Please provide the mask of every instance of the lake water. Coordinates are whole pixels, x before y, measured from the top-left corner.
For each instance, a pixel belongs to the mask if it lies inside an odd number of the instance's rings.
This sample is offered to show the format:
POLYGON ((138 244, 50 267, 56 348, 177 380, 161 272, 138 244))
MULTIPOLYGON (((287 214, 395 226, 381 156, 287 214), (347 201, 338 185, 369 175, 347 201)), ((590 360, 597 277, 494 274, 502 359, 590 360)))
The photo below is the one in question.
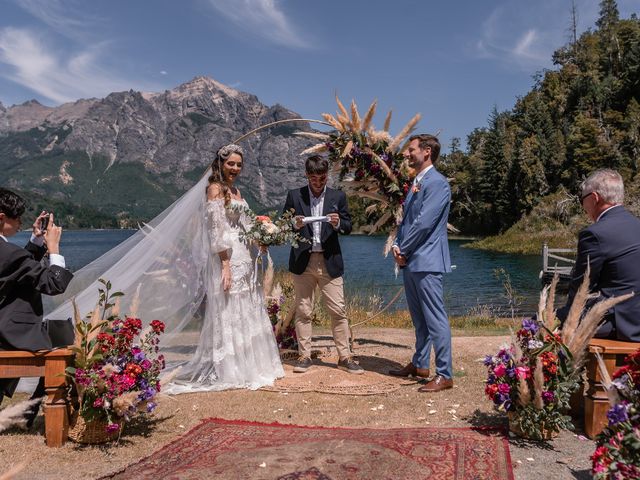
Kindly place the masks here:
MULTIPOLYGON (((450 240, 451 261, 455 268, 453 272, 444 276, 446 306, 450 315, 461 315, 488 305, 495 313, 506 315, 510 313, 503 283, 504 278, 496 278, 494 270, 501 267, 510 277, 514 291, 520 298, 518 312, 531 313, 536 309, 540 286, 538 275, 541 268, 541 257, 493 253, 461 247, 469 241, 463 240, 450 240)), ((382 252, 386 237, 382 236, 353 236, 340 237, 345 263, 345 292, 347 296, 356 295, 365 299, 376 294, 386 301, 390 300, 402 285, 402 277, 395 278, 392 255, 384 259, 382 252)), ((60 248, 71 271, 79 269, 133 234, 132 230, 84 230, 72 231, 64 230, 60 248)), ((289 247, 270 248, 276 269, 287 269, 289 247)), ((27 242, 30 233, 22 232, 11 238, 12 242, 23 245, 27 242)), ((390 309, 406 308, 403 294, 390 309)))

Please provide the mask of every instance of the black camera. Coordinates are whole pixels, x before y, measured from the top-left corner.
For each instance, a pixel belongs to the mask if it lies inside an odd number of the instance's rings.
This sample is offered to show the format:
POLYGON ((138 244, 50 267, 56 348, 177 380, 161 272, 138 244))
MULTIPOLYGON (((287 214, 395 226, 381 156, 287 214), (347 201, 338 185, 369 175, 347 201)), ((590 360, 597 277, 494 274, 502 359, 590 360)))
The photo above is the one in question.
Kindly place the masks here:
POLYGON ((40 229, 41 231, 45 231, 47 228, 49 223, 50 217, 51 212, 46 212, 46 216, 41 219, 40 222, 40 229))

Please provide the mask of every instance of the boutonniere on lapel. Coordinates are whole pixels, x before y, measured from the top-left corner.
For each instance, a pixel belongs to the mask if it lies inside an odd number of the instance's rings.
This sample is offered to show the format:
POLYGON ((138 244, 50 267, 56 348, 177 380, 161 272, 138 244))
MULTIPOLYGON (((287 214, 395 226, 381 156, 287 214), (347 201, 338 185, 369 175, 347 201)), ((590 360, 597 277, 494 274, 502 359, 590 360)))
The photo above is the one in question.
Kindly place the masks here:
POLYGON ((419 183, 413 185, 411 190, 414 194, 418 193, 421 189, 421 184, 419 183))

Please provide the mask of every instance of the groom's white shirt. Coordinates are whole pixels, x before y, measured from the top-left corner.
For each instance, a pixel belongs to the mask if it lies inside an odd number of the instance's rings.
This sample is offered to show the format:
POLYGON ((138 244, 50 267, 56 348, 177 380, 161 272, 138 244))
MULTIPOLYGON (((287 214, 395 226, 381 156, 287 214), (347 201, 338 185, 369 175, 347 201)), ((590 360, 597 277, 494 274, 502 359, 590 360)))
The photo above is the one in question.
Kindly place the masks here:
POLYGON ((419 173, 415 178, 413 184, 414 186, 421 182, 422 179, 431 168, 433 168, 433 164, 431 164, 419 173))
MULTIPOLYGON (((62 268, 66 268, 65 260, 63 256, 58 254, 54 254, 50 253, 49 256, 49 261, 50 265, 54 265, 58 266, 62 268)), ((44 239, 41 237, 37 237, 32 234, 30 239, 31 243, 41 247, 44 245, 44 239)), ((1 234, 0 238, 5 241, 8 242, 7 238, 1 234)))
MULTIPOLYGON (((322 216, 323 212, 324 202, 326 190, 326 185, 319 197, 315 197, 310 187, 309 188, 311 215, 314 216, 322 216)), ((322 222, 314 222, 311 224, 313 233, 311 252, 322 252, 321 236, 322 222)))

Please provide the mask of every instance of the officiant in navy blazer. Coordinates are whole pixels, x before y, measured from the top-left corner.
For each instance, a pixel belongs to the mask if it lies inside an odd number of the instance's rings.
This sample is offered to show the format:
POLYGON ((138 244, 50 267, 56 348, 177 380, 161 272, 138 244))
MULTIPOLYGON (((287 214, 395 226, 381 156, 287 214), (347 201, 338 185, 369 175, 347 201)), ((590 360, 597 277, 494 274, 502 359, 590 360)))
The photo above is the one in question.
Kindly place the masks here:
POLYGON ((358 375, 365 372, 353 359, 349 344, 349 325, 346 316, 343 281, 344 266, 339 240, 339 234, 350 234, 352 226, 345 192, 327 187, 329 164, 326 158, 316 155, 306 158, 305 169, 308 185, 289 191, 285 202, 284 211, 294 210, 296 218, 295 227, 307 241, 291 248, 289 262, 289 269, 292 274, 296 298, 295 325, 299 349, 299 358, 294 367, 294 372, 299 373, 307 371, 311 366, 311 347, 313 298, 316 287, 320 288, 325 306, 330 314, 332 322, 332 331, 339 359, 338 368, 358 375), (316 221, 306 223, 303 218, 316 217, 316 221))
MULTIPOLYGON (((25 210, 25 204, 20 196, 8 190, 0 188, 0 350, 23 350, 34 351, 52 348, 51 341, 43 325, 43 307, 41 294, 56 295, 64 292, 73 276, 65 267, 64 257, 59 254, 59 243, 62 229, 53 223, 53 214, 42 213, 33 225, 33 235, 24 249, 7 241, 7 237, 12 236, 20 230, 22 224, 21 217, 25 210), (40 229, 40 221, 45 217, 49 217, 49 224, 45 232, 40 229), (44 265, 41 261, 48 250, 50 266, 44 265)), ((4 395, 11 396, 15 389, 18 379, 0 379, 0 404, 4 395)), ((32 398, 36 398, 44 395, 44 385, 41 381, 32 398)))
POLYGON ((599 297, 589 300, 588 306, 600 300, 625 294, 635 292, 633 297, 612 307, 604 317, 604 322, 596 334, 597 337, 640 342, 640 220, 632 214, 623 206, 624 198, 624 181, 618 172, 608 169, 602 169, 591 174, 582 185, 580 198, 582 206, 593 222, 579 233, 577 257, 570 284, 567 305, 557 311, 558 318, 564 322, 577 291, 583 280, 588 263, 590 268, 590 292, 597 293, 599 297))
POLYGON ((411 362, 401 369, 389 371, 391 375, 430 377, 429 365, 432 347, 435 352, 436 375, 425 385, 419 388, 419 392, 436 392, 453 387, 453 374, 450 326, 443 298, 443 273, 451 271, 447 232, 447 225, 451 196, 450 188, 447 179, 435 169, 434 164, 439 156, 440 144, 436 136, 425 134, 411 136, 403 154, 416 174, 413 185, 407 195, 404 205, 403 219, 398 229, 397 237, 392 249, 395 261, 402 270, 406 297, 416 335, 415 352, 411 362))

